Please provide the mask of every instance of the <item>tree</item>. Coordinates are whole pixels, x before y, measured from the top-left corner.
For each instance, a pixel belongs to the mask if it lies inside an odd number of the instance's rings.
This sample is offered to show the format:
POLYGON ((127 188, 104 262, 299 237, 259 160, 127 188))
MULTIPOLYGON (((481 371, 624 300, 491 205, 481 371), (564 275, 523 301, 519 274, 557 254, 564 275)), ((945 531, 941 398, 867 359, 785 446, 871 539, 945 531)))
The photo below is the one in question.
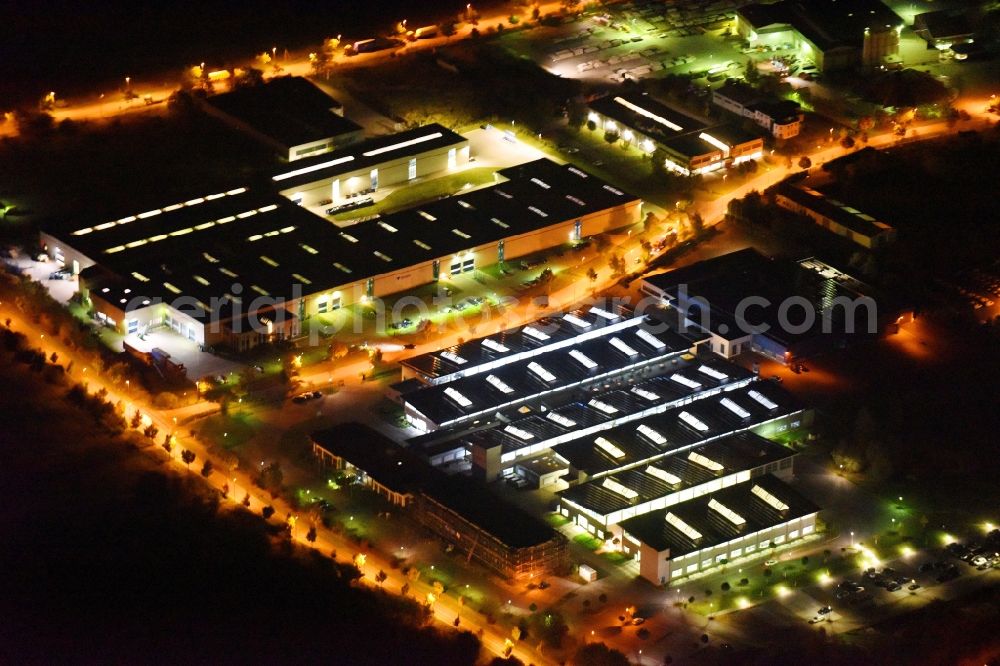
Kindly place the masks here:
POLYGON ((802 156, 799 161, 798 164, 799 167, 804 170, 808 170, 812 165, 811 159, 807 156, 802 156))
POLYGON ((188 468, 189 469, 191 463, 195 461, 196 457, 195 453, 188 449, 182 450, 181 458, 188 468))
POLYGON ((233 83, 234 88, 248 88, 263 85, 264 81, 263 71, 252 67, 248 67, 240 70, 238 75, 234 78, 233 83))
POLYGON ((131 428, 136 429, 140 427, 142 423, 143 417, 140 411, 137 408, 135 412, 130 420, 130 424, 131 428))
POLYGON ((442 35, 448 38, 456 34, 456 21, 452 20, 447 20, 439 25, 439 29, 442 35))
POLYGON ((723 592, 727 592, 731 590, 731 586, 729 582, 723 582, 720 587, 720 588, 723 592))
POLYGON ((697 238, 703 234, 705 230, 703 218, 697 211, 689 217, 692 235, 697 238))
POLYGON ((317 536, 317 531, 314 525, 311 526, 306 535, 306 539, 311 543, 315 543, 317 536))
POLYGON ((275 510, 273 506, 268 505, 268 506, 263 507, 262 511, 262 515, 265 520, 269 520, 274 514, 275 510))
POLYGON ((164 440, 161 446, 169 455, 171 454, 173 445, 173 436, 170 434, 166 434, 164 440))
POLYGON ((242 501, 243 506, 247 508, 249 508, 251 504, 251 498, 249 494, 249 492, 246 492, 244 497, 242 501))
POLYGON ((590 267, 587 272, 587 276, 593 284, 598 278, 598 274, 596 270, 592 267, 590 267))
POLYGON ((142 431, 144 436, 151 440, 155 440, 156 436, 159 432, 158 428, 153 424, 151 424, 142 431))
POLYGON ((756 62, 751 58, 749 58, 746 63, 745 70, 745 77, 748 83, 754 83, 758 81, 759 77, 759 73, 756 62))
POLYGON ((375 576, 375 580, 377 584, 381 587, 387 579, 388 577, 387 573, 383 570, 380 569, 375 576))
POLYGON ((630 662, 624 654, 617 650, 610 648, 603 643, 589 643, 579 648, 576 653, 574 658, 573 663, 582 666, 629 666, 630 662))
POLYGON ((214 468, 212 461, 208 460, 205 460, 201 470, 201 475, 206 478, 210 476, 214 468))

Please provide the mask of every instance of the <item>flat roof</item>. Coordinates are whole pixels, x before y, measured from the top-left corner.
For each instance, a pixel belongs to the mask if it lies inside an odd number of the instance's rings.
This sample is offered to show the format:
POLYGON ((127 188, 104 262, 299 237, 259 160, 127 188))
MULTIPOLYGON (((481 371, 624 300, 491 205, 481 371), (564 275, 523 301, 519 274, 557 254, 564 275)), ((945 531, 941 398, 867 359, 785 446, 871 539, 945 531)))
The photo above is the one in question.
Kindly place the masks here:
POLYGON ((543 543, 553 538, 555 534, 551 527, 538 518, 498 497, 480 481, 458 476, 448 476, 431 466, 425 461, 369 427, 358 423, 348 423, 312 433, 311 440, 328 451, 346 460, 363 471, 381 484, 395 491, 415 494, 422 492, 513 548, 529 547, 543 543))
POLYGON ((294 146, 354 132, 363 130, 358 124, 332 111, 343 106, 303 77, 285 76, 270 79, 263 84, 238 88, 233 91, 207 97, 203 102, 250 126, 260 133, 273 138, 285 146, 294 146))
POLYGON ((875 32, 903 25, 903 20, 879 0, 812 0, 805 2, 798 0, 782 0, 775 3, 746 5, 736 10, 754 28, 759 30, 769 26, 786 24, 791 26, 817 47, 825 51, 840 46, 862 47, 866 27, 875 32))
POLYGON ((424 126, 389 135, 371 138, 344 148, 319 155, 302 159, 286 164, 275 170, 271 177, 276 187, 285 191, 328 179, 332 179, 344 174, 366 169, 430 151, 469 142, 465 137, 437 123, 424 126))
MULTIPOLYGON (((792 297, 802 297, 815 304, 817 314, 825 311, 838 324, 845 315, 844 308, 828 308, 835 297, 854 299, 864 296, 861 283, 846 276, 793 261, 767 258, 751 247, 663 273, 642 277, 643 281, 666 293, 669 299, 676 300, 682 284, 690 300, 698 296, 708 302, 710 329, 717 330, 722 323, 728 327, 727 339, 735 339, 751 334, 734 319, 735 310, 750 297, 765 298, 770 305, 755 308, 745 318, 755 326, 768 325, 767 336, 791 342, 807 338, 822 332, 823 317, 817 316, 812 329, 799 333, 788 333, 780 321, 777 305, 792 297)), ((688 310, 691 320, 700 321, 699 303, 693 302, 688 310)))
POLYGON ((819 507, 773 475, 768 474, 662 509, 631 518, 622 522, 621 527, 628 534, 658 552, 669 550, 672 559, 686 554, 715 546, 819 511, 819 507), (735 513, 743 522, 737 525, 709 506, 713 503, 735 513), (678 518, 698 535, 694 538, 666 520, 668 513, 678 518), (761 495, 773 497, 787 509, 779 510, 767 502, 761 495), (754 492, 754 488, 759 488, 766 492, 759 494, 754 492))
MULTIPOLYGON (((559 492, 560 497, 596 514, 604 515, 667 496, 676 492, 702 484, 718 476, 706 468, 688 459, 689 451, 665 456, 650 465, 636 467, 586 482, 559 492), (604 486, 605 477, 636 493, 634 500, 604 486)), ((745 430, 691 449, 697 453, 724 466, 721 475, 729 475, 795 456, 797 452, 745 430)))
POLYGON ((795 184, 783 181, 776 188, 776 192, 803 206, 813 210, 855 232, 863 236, 871 238, 892 230, 891 226, 844 203, 829 197, 816 190, 801 184, 795 184))
POLYGON ((341 229, 276 194, 239 188, 88 226, 60 235, 61 239, 105 268, 88 273, 88 279, 101 275, 96 284, 99 297, 104 286, 132 299, 138 294, 170 302, 182 295, 195 300, 187 314, 203 320, 213 299, 251 301, 258 296, 293 297, 322 292, 488 244, 638 200, 577 168, 542 159, 503 172, 513 179, 489 187, 445 198, 341 229))

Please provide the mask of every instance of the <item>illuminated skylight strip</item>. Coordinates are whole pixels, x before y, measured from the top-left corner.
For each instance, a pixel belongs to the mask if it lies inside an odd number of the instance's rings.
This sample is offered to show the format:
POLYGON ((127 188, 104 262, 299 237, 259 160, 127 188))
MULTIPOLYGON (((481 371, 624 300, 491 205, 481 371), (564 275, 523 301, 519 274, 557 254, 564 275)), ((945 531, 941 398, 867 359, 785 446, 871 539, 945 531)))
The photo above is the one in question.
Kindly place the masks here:
POLYGON ((549 340, 551 336, 538 329, 534 327, 529 325, 522 329, 522 332, 530 337, 540 341, 544 341, 549 340))
POLYGON ((678 414, 679 418, 687 424, 699 431, 705 432, 709 430, 709 427, 702 421, 693 415, 686 411, 683 411, 678 414))
POLYGON ((602 487, 631 501, 639 496, 637 492, 610 478, 605 478, 602 483, 602 487))
POLYGON ((448 387, 444 390, 444 394, 452 399, 460 406, 464 408, 471 407, 473 403, 461 393, 451 387, 448 387))
POLYGON ((615 407, 609 404, 595 398, 589 401, 588 405, 595 408, 604 413, 609 415, 617 413, 619 410, 615 407))
POLYGON ((486 377, 487 384, 488 383, 505 394, 510 394, 514 392, 513 388, 497 376, 492 374, 486 377))
POLYGON ((495 352, 502 353, 506 353, 510 351, 510 349, 500 343, 493 340, 489 338, 482 339, 482 346, 495 352))
POLYGON ((679 477, 663 469, 651 465, 646 468, 645 472, 650 475, 655 477, 665 482, 670 485, 675 486, 679 485, 683 482, 679 477))
POLYGON ((647 110, 621 97, 615 97, 613 101, 644 117, 678 132, 683 131, 682 127, 665 118, 647 110))
POLYGON ((724 470, 724 466, 696 452, 693 451, 688 454, 687 459, 692 462, 701 466, 713 472, 720 472, 724 470))
POLYGON ((620 459, 625 457, 625 452, 609 440, 604 437, 599 437, 594 440, 595 445, 612 457, 616 459, 620 459))
POLYGON ((644 329, 640 329, 636 330, 636 336, 646 343, 653 347, 654 349, 661 350, 665 349, 668 345, 644 329))
POLYGON ((619 316, 612 313, 599 307, 595 306, 588 311, 591 313, 602 317, 610 321, 613 321, 619 319, 619 316))
POLYGON ((700 138, 710 144, 714 147, 724 152, 728 153, 729 148, 726 144, 707 133, 703 132, 699 134, 699 138, 700 138))
POLYGON ((670 378, 671 380, 688 388, 694 390, 700 389, 703 386, 698 382, 676 373, 673 373, 670 378))
POLYGON ((618 337, 613 337, 608 341, 614 348, 628 356, 637 356, 639 352, 630 346, 618 337))
POLYGON ((630 390, 633 394, 637 395, 648 401, 654 402, 660 399, 659 395, 651 391, 638 387, 633 386, 630 390))
POLYGON ((752 415, 748 411, 727 397, 724 397, 720 402, 726 408, 741 418, 745 419, 750 417, 752 415))
POLYGON ((746 521, 742 516, 720 502, 713 498, 708 502, 708 507, 721 515, 735 526, 741 528, 746 525, 746 521))
POLYGON ((756 390, 749 390, 747 395, 763 406, 770 410, 777 409, 778 405, 756 390))
POLYGON ((578 317, 571 313, 563 316, 563 320, 564 320, 580 328, 586 329, 592 326, 591 323, 578 317))
POLYGON ((666 522, 680 531, 688 538, 693 541, 697 541, 702 538, 702 534, 695 529, 678 516, 672 512, 667 512, 665 518, 666 522))
POLYGON ((643 435, 658 445, 663 445, 667 443, 667 439, 660 433, 654 429, 644 424, 640 424, 636 429, 638 433, 643 435))
POLYGON ((533 434, 525 430, 513 425, 507 425, 504 429, 504 431, 516 437, 521 440, 526 441, 530 440, 534 438, 533 434))
POLYGON ((370 157, 397 150, 440 138, 444 135, 440 132, 436 132, 431 134, 426 135, 405 141, 392 144, 362 153, 366 157, 370 157))
POLYGON ((725 374, 705 365, 699 366, 698 371, 710 377, 719 381, 723 381, 728 379, 728 375, 725 374))
POLYGON ((466 359, 450 351, 441 352, 440 357, 459 365, 463 365, 467 363, 466 359))
POLYGON ((536 362, 532 362, 527 365, 529 370, 546 382, 552 382, 556 380, 556 377, 542 366, 536 362))
POLYGON ((587 369, 590 370, 597 368, 598 364, 590 358, 578 350, 574 349, 569 352, 569 355, 577 361, 587 369))
POLYGON ((569 428, 576 426, 576 422, 570 419, 555 412, 551 411, 546 414, 548 419, 564 427, 569 428))
POLYGON ((751 490, 752 494, 760 499, 779 512, 783 512, 788 510, 789 506, 780 500, 768 491, 758 485, 754 485, 751 490))
MULTIPOLYGON (((272 178, 275 181, 280 181, 324 169, 355 160, 352 154, 306 167, 301 168, 282 174, 277 175, 272 178)), ((235 191, 231 191, 226 194, 232 194, 235 191)))

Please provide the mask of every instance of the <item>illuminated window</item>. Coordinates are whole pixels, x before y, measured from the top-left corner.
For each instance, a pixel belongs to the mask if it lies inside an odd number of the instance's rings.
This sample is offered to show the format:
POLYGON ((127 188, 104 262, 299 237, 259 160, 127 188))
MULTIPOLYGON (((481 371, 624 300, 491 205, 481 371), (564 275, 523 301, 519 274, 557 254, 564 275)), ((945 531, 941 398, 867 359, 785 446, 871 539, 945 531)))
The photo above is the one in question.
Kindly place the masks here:
POLYGON ((682 385, 690 389, 695 390, 699 389, 703 386, 700 383, 676 373, 671 375, 670 379, 677 383, 682 385))
POLYGON ((661 446, 667 443, 668 440, 660 433, 654 429, 644 424, 640 424, 635 430, 656 444, 661 446))
POLYGON ((720 502, 714 498, 709 501, 708 507, 721 515, 732 524, 738 528, 742 528, 746 525, 746 521, 742 516, 720 502))
POLYGON ((540 341, 544 341, 549 340, 551 336, 538 329, 534 327, 529 325, 522 329, 522 332, 530 337, 540 341))
POLYGON ((628 356, 637 356, 639 352, 630 346, 618 337, 613 337, 608 341, 614 348, 628 356))
POLYGON ((637 337, 657 350, 664 350, 667 346, 665 343, 644 329, 640 329, 635 332, 637 337))
POLYGON ((536 362, 532 362, 527 365, 529 370, 546 382, 551 382, 556 381, 557 378, 552 373, 536 362))
POLYGON ((616 459, 620 459, 625 457, 625 452, 605 437, 597 437, 594 441, 599 448, 612 457, 616 459))
POLYGON ((503 393, 508 394, 514 393, 514 389, 497 376, 490 374, 486 379, 487 382, 499 390, 503 393))
POLYGON ((646 473, 663 481, 672 486, 677 486, 681 484, 682 480, 675 475, 665 470, 650 465, 645 470, 646 473))
POLYGON ((501 353, 505 353, 511 351, 507 347, 489 338, 482 339, 482 346, 492 351, 501 353))
POLYGON ((698 369, 698 371, 710 377, 719 381, 723 381, 728 379, 728 375, 720 372, 710 367, 705 365, 701 365, 698 369))
POLYGON ((525 430, 512 425, 507 425, 504 429, 504 431, 523 441, 527 441, 534 438, 533 434, 525 430))
POLYGON ((570 313, 563 316, 563 320, 564 320, 580 328, 586 329, 592 326, 592 324, 570 313))
POLYGON ((443 351, 445 352, 441 352, 440 357, 459 365, 463 365, 467 363, 467 360, 460 356, 452 352, 448 351, 443 351))
POLYGON ((638 493, 633 490, 628 488, 616 480, 609 478, 605 478, 602 483, 602 487, 627 499, 628 500, 632 500, 638 497, 638 493))
POLYGON ((766 397, 756 390, 749 390, 747 395, 763 406, 770 410, 777 409, 778 405, 766 397))
POLYGON ((709 430, 709 427, 702 421, 693 415, 686 411, 682 411, 678 415, 679 418, 694 429, 704 432, 709 430))
POLYGON ((617 413, 619 410, 613 406, 607 403, 602 401, 595 398, 589 401, 588 405, 595 408, 604 413, 609 415, 617 413))
POLYGON ((752 494, 754 495, 779 512, 786 512, 790 507, 759 485, 754 485, 751 490, 752 494))
POLYGON ((449 387, 444 390, 444 394, 452 399, 460 406, 464 408, 472 407, 472 402, 462 394, 453 388, 449 387))
POLYGON ((639 387, 632 387, 630 390, 632 393, 641 397, 644 399, 652 402, 660 399, 659 395, 655 393, 639 387))
POLYGON ((733 413, 744 419, 748 418, 752 415, 748 411, 727 397, 721 399, 721 404, 733 413))
POLYGON ((546 414, 548 419, 562 426, 567 428, 571 428, 575 426, 576 422, 555 412, 551 411, 546 414))
POLYGON ((695 529, 682 519, 672 512, 667 512, 665 518, 666 522, 678 530, 688 538, 693 541, 697 541, 702 538, 702 534, 695 529))
POLYGON ((578 350, 573 349, 568 354, 587 369, 589 370, 597 368, 598 364, 590 358, 578 350))

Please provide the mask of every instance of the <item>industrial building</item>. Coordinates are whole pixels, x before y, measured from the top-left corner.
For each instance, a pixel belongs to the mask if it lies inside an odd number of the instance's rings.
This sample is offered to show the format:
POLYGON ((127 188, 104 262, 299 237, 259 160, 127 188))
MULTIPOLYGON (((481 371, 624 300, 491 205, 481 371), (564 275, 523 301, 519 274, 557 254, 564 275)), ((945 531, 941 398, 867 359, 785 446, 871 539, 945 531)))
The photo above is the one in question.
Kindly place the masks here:
POLYGON ((206 347, 225 343, 240 351, 266 340, 296 335, 304 319, 451 277, 637 222, 642 201, 572 166, 541 160, 497 171, 497 184, 387 215, 341 229, 274 192, 240 188, 199 197, 119 218, 41 234, 42 244, 53 259, 80 274, 80 288, 106 323, 127 334, 166 324, 206 347), (269 314, 251 331, 242 330, 238 324, 266 309, 269 314))
POLYGON ((621 525, 622 551, 638 560, 640 575, 655 585, 669 584, 678 578, 745 557, 768 553, 773 548, 812 534, 815 530, 819 508, 773 475, 765 474, 713 492, 626 520, 621 525))
POLYGON ((363 137, 363 130, 359 125, 344 117, 343 105, 329 96, 305 78, 286 76, 271 78, 265 83, 237 88, 230 92, 206 97, 192 96, 197 105, 206 113, 270 146, 280 158, 290 161, 321 154, 360 141, 363 137))
POLYGON ((622 140, 633 143, 650 155, 659 147, 666 155, 664 165, 667 169, 685 175, 705 173, 738 164, 746 160, 762 158, 764 141, 759 135, 748 133, 733 125, 723 123, 709 124, 679 112, 645 94, 632 93, 623 95, 610 95, 591 102, 588 120, 603 132, 618 135, 622 140))
MULTIPOLYGON (((791 480, 795 451, 748 431, 741 431, 690 449, 670 454, 651 463, 635 466, 572 486, 559 492, 559 513, 589 532, 603 539, 623 537, 619 525, 622 521, 683 502, 770 473, 791 480)), ((639 435, 652 432, 647 425, 639 435)), ((728 397, 741 411, 746 409, 728 397)))
POLYGON ((751 247, 664 273, 642 277, 641 292, 660 300, 670 312, 669 318, 677 326, 706 331, 710 336, 711 351, 728 359, 751 350, 784 363, 842 346, 851 338, 876 334, 884 322, 885 313, 879 313, 868 286, 816 258, 809 258, 798 262, 766 258, 751 247))
POLYGON ((594 306, 586 312, 571 312, 559 317, 538 321, 524 327, 404 361, 406 367, 434 367, 450 379, 401 395, 408 421, 420 430, 431 431, 493 416, 528 402, 543 403, 553 396, 602 384, 615 377, 640 377, 649 372, 661 370, 667 360, 688 352, 693 347, 690 341, 646 318, 614 313, 594 306), (564 333, 559 342, 548 344, 557 331, 564 333))
POLYGON ((358 207, 372 203, 385 188, 400 185, 440 172, 445 173, 468 164, 470 156, 469 142, 466 138, 439 124, 431 124, 394 134, 370 139, 339 150, 297 161, 290 165, 284 165, 273 174, 272 180, 279 193, 301 206, 322 208, 320 212, 358 207))
POLYGON ((493 495, 482 483, 468 478, 446 476, 403 448, 368 428, 357 424, 348 424, 311 434, 313 452, 318 462, 324 467, 353 473, 358 482, 370 488, 389 502, 407 510, 416 521, 449 543, 463 555, 478 562, 506 579, 523 580, 563 571, 567 564, 567 543, 565 538, 539 519, 493 495))
POLYGON ((752 46, 786 47, 790 44, 801 60, 813 62, 820 71, 845 70, 859 67, 877 68, 898 54, 900 33, 903 26, 903 20, 879 0, 783 0, 773 3, 757 3, 745 5, 736 10, 736 32, 752 46))
POLYGON ((827 196, 816 190, 801 183, 784 180, 772 189, 776 205, 809 218, 820 227, 829 231, 869 250, 882 247, 894 241, 897 235, 896 230, 891 226, 849 205, 827 196))
POLYGON ((749 118, 776 138, 781 139, 793 138, 799 134, 804 117, 799 104, 789 100, 770 99, 761 95, 757 90, 747 84, 734 80, 728 80, 719 88, 712 91, 713 103, 742 118, 749 118))

